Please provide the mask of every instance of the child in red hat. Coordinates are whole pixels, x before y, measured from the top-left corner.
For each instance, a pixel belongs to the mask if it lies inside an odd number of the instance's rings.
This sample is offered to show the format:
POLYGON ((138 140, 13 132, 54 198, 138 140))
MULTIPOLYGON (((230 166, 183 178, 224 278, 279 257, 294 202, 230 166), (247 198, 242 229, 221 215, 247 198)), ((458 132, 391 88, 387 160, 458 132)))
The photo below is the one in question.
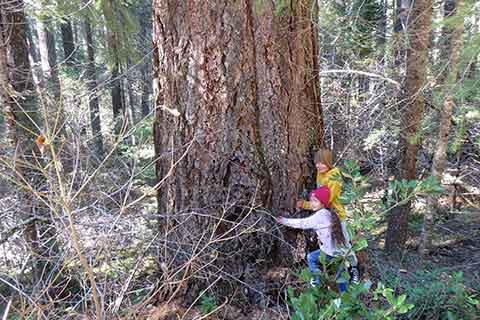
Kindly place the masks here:
MULTIPOLYGON (((307 255, 308 266, 310 271, 314 276, 311 282, 312 286, 317 286, 320 282, 320 270, 318 265, 320 254, 324 253, 327 261, 330 261, 333 257, 341 255, 347 251, 350 245, 348 234, 344 226, 341 222, 339 217, 335 211, 329 208, 330 191, 328 187, 322 186, 312 191, 309 196, 309 202, 310 208, 316 212, 309 217, 296 219, 281 217, 277 218, 278 223, 294 228, 301 229, 312 229, 316 231, 319 242, 319 249, 311 252, 307 255)), ((336 274, 339 291, 344 292, 347 288, 347 281, 339 276, 344 270, 343 266, 337 270, 336 274)))

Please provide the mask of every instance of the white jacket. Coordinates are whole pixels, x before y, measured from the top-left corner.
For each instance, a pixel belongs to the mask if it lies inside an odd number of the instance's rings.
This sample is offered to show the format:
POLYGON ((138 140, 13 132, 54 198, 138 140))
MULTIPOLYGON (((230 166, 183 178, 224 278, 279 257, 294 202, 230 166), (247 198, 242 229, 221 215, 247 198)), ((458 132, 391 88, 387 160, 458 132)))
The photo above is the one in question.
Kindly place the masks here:
POLYGON ((347 231, 345 222, 341 221, 341 228, 345 239, 346 245, 336 245, 332 236, 332 223, 331 212, 325 208, 317 211, 309 217, 303 218, 282 218, 280 222, 281 223, 287 226, 298 229, 312 229, 316 231, 318 238, 320 249, 326 254, 332 256, 337 256, 342 255, 351 247, 349 235, 347 231))

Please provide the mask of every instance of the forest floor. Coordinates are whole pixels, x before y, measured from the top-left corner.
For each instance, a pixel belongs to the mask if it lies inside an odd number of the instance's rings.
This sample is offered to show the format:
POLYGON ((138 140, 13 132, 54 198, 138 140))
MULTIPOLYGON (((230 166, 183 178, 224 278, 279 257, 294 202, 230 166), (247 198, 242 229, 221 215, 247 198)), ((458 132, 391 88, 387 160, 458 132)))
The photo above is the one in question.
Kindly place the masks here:
MULTIPOLYGON (((117 279, 103 289, 104 294, 112 299, 122 295, 123 286, 135 275, 131 285, 132 291, 139 299, 131 299, 132 305, 121 311, 122 316, 116 319, 131 320, 205 319, 260 320, 288 319, 292 311, 286 302, 285 289, 289 287, 306 288, 294 275, 295 270, 280 267, 267 270, 258 279, 268 291, 265 295, 269 297, 267 303, 239 306, 239 302, 220 299, 210 302, 209 306, 213 311, 210 315, 206 313, 201 299, 195 302, 180 295, 174 300, 168 302, 149 299, 148 292, 155 287, 158 279, 155 273, 157 248, 153 249, 155 224, 156 202, 154 192, 126 214, 119 214, 121 206, 116 204, 107 186, 104 191, 92 191, 95 201, 91 207, 105 207, 103 214, 93 210, 87 210, 77 218, 79 231, 85 240, 83 244, 86 251, 98 261, 98 267, 94 270, 106 278, 117 279), (136 305, 135 301, 152 301, 136 305)), ((366 235, 368 242, 366 266, 368 270, 366 277, 374 284, 381 282, 392 288, 398 293, 406 293, 408 298, 418 310, 418 316, 411 319, 420 319, 449 298, 448 288, 462 286, 478 298, 480 283, 480 209, 473 203, 479 203, 478 195, 474 200, 459 199, 457 203, 461 209, 450 209, 454 204, 448 196, 441 199, 441 209, 436 218, 434 232, 433 249, 422 263, 418 257, 416 249, 423 221, 424 204, 421 199, 417 201, 413 213, 409 219, 409 239, 406 250, 399 261, 390 259, 383 250, 386 226, 385 217, 378 217, 379 223, 366 235)), ((6 253, 0 255, 8 258, 13 251, 18 258, 11 258, 10 265, 22 265, 21 257, 26 254, 12 243, 12 246, 4 244, 2 248, 6 253)), ((12 211, 9 199, 5 190, 0 190, 0 202, 5 210, 12 211)), ((13 275, 16 269, 5 263, 0 263, 0 272, 7 271, 13 275)), ((366 202, 378 200, 378 194, 366 197, 366 202)), ((15 221, 14 217, 4 218, 4 222, 12 221, 12 226, 15 221)), ((118 187, 112 184, 113 191, 118 187)), ((22 238, 19 233, 16 241, 22 238)), ((139 195, 145 191, 138 190, 139 195)))

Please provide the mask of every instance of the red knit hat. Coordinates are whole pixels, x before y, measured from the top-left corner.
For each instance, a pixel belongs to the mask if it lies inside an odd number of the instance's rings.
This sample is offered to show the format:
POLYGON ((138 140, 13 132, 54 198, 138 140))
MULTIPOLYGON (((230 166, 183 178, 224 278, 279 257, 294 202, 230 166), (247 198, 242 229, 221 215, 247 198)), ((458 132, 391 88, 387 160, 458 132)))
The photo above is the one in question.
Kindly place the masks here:
POLYGON ((328 207, 329 201, 330 192, 329 188, 325 186, 322 186, 318 188, 313 190, 309 195, 310 197, 315 196, 315 198, 319 200, 324 206, 324 207, 328 207))

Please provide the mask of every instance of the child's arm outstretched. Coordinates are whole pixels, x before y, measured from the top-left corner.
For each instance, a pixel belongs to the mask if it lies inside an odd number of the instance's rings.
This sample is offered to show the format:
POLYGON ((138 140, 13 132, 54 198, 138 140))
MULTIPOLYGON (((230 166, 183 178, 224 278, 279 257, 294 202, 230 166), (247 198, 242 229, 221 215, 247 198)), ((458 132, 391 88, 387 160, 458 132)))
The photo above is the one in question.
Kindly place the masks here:
POLYGON ((316 229, 327 228, 331 225, 330 221, 329 216, 324 210, 320 210, 313 215, 309 217, 305 218, 289 218, 281 217, 277 218, 277 222, 286 226, 298 229, 316 229))

